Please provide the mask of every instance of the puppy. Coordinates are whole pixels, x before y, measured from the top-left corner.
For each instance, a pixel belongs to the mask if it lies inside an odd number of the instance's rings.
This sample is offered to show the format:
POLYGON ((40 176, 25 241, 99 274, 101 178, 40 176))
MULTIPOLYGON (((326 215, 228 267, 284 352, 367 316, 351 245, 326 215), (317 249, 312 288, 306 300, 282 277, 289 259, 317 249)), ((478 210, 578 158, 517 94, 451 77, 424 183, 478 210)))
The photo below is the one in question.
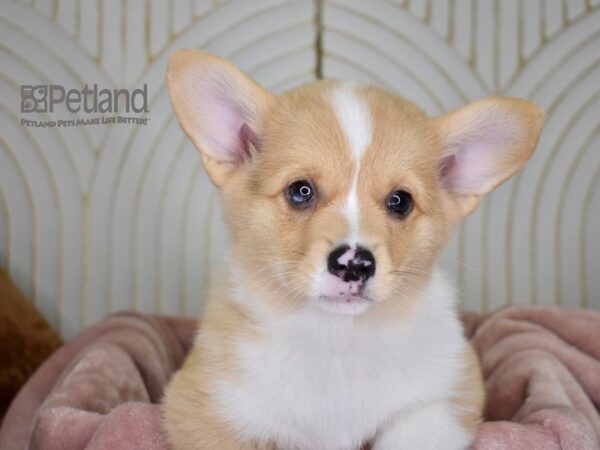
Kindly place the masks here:
POLYGON ((163 405, 164 427, 175 450, 265 450, 355 450, 370 446, 373 450, 464 449, 469 445, 480 422, 484 395, 478 361, 464 335, 456 311, 456 292, 435 264, 456 225, 476 207, 482 197, 518 170, 532 154, 542 127, 543 112, 527 100, 495 98, 479 101, 440 117, 430 119, 416 105, 378 88, 331 81, 318 81, 275 97, 226 61, 202 52, 184 50, 173 54, 167 71, 170 98, 182 128, 198 149, 210 178, 219 189, 226 221, 231 238, 231 251, 221 281, 208 297, 193 350, 167 387, 163 405))

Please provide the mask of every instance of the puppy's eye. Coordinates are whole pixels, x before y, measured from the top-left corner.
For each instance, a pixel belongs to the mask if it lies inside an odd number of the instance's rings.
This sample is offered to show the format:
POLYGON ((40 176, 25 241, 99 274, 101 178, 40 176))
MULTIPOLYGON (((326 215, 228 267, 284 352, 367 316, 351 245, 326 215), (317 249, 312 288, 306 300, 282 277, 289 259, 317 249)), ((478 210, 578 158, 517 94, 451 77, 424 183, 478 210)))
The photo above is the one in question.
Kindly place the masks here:
POLYGON ((395 215, 402 219, 408 216, 409 213, 411 212, 414 205, 414 201, 412 196, 410 193, 403 190, 397 190, 392 193, 389 197, 387 201, 387 208, 395 215))
POLYGON ((287 194, 288 199, 291 205, 296 208, 300 208, 307 207, 313 200, 315 196, 315 191, 312 185, 308 181, 304 180, 300 180, 293 183, 288 187, 287 194))

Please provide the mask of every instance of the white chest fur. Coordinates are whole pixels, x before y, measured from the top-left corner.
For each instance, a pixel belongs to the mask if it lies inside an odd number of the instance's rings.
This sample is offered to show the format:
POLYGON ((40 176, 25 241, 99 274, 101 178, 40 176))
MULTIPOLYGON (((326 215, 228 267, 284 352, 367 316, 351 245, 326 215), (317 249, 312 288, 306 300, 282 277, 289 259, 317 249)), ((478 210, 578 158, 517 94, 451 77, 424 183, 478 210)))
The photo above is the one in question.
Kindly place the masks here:
POLYGON ((262 340, 254 342, 240 342, 237 351, 240 368, 239 383, 219 383, 215 393, 222 413, 244 435, 259 441, 275 441, 280 448, 342 450, 355 449, 368 440, 395 415, 426 402, 447 397, 456 382, 464 363, 461 357, 464 346, 461 327, 455 313, 452 287, 437 273, 421 299, 416 312, 403 323, 362 328, 355 325, 350 317, 332 315, 316 310, 307 310, 269 325, 262 340))

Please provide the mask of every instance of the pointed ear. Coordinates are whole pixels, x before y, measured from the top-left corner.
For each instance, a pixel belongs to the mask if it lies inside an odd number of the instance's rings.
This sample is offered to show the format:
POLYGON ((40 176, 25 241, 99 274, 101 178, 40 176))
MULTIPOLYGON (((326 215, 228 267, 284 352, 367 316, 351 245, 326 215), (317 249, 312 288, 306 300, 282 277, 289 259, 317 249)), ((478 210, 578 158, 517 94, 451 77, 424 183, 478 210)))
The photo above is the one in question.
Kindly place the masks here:
POLYGON ((260 120, 274 99, 272 95, 224 59, 203 52, 191 50, 180 50, 173 54, 169 61, 167 76, 168 91, 174 109, 182 128, 197 148, 202 156, 208 174, 217 186, 221 186, 227 175, 241 166, 260 148, 260 120))
POLYGON ((466 215, 474 209, 483 195, 491 191, 520 169, 529 158, 536 147, 543 124, 544 112, 534 104, 526 100, 504 97, 500 97, 478 101, 433 120, 441 139, 444 151, 440 166, 442 184, 453 196, 457 201, 462 213, 466 215))

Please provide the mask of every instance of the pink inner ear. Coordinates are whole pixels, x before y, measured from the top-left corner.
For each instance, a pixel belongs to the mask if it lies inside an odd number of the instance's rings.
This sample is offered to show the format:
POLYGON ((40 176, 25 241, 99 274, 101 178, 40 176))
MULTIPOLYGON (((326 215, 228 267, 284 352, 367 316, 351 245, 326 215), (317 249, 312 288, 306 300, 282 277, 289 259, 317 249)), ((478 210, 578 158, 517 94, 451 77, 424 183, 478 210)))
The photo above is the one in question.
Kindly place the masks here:
POLYGON ((454 136, 454 142, 449 144, 452 154, 442 159, 440 166, 440 174, 443 185, 448 189, 459 194, 467 194, 482 195, 494 188, 506 176, 503 162, 511 156, 506 154, 508 150, 510 141, 515 137, 511 134, 515 131, 511 122, 506 120, 488 121, 482 120, 475 124, 471 130, 466 130, 466 136, 454 136))
POLYGON ((196 106, 199 110, 198 120, 202 122, 199 127, 202 131, 202 136, 208 145, 213 158, 223 161, 239 162, 251 157, 252 148, 259 150, 259 140, 257 134, 250 127, 248 123, 251 113, 252 105, 248 104, 248 94, 241 89, 236 83, 226 77, 218 79, 209 77, 201 81, 202 90, 196 106))
POLYGON ((443 184, 447 189, 460 193, 477 193, 489 183, 493 179, 496 154, 495 156, 493 146, 482 143, 478 144, 465 144, 455 153, 444 158, 440 165, 440 172, 443 184))
POLYGON ((203 114, 201 115, 204 122, 204 137, 210 144, 215 156, 224 160, 236 161, 244 158, 245 152, 245 145, 241 139, 240 130, 244 124, 245 118, 242 108, 225 95, 219 92, 216 92, 209 96, 205 96, 201 105, 198 106, 202 109, 203 114))

